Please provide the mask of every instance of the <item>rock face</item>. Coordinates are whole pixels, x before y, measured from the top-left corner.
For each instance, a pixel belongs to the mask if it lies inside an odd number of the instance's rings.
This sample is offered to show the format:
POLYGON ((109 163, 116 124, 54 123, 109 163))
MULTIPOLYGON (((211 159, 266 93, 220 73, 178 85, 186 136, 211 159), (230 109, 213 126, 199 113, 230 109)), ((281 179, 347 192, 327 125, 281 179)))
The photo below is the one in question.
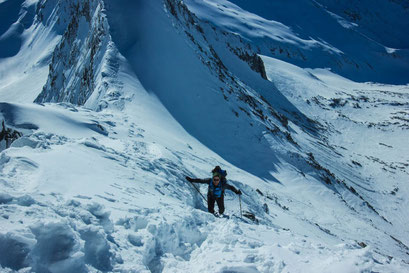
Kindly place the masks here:
POLYGON ((12 143, 17 139, 21 137, 22 135, 21 133, 15 130, 6 127, 5 124, 4 119, 2 122, 0 134, 0 152, 5 149, 9 148, 12 143))
POLYGON ((108 84, 104 79, 106 72, 104 75, 104 59, 109 59, 109 50, 112 46, 108 30, 108 24, 105 16, 102 11, 105 8, 103 2, 99 0, 85 1, 72 0, 68 1, 60 1, 56 4, 51 1, 44 1, 38 6, 37 13, 37 17, 40 23, 47 24, 50 20, 53 13, 49 13, 50 8, 61 14, 65 14, 67 18, 59 18, 55 24, 54 28, 62 32, 62 38, 52 54, 52 58, 49 68, 49 73, 47 82, 42 91, 35 101, 39 103, 46 102, 68 102, 79 105, 84 105, 91 95, 96 90, 99 94, 103 94, 107 90, 108 84))

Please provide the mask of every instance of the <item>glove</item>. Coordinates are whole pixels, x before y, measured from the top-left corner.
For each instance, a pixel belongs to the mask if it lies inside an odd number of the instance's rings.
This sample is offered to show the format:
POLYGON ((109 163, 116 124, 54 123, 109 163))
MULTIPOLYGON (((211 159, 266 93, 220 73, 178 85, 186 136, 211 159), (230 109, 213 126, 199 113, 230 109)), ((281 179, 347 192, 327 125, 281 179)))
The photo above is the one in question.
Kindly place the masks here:
POLYGON ((194 181, 193 180, 193 179, 187 176, 186 175, 186 180, 190 182, 194 181))
POLYGON ((236 194, 241 195, 242 195, 241 189, 240 191, 239 189, 236 193, 236 194))

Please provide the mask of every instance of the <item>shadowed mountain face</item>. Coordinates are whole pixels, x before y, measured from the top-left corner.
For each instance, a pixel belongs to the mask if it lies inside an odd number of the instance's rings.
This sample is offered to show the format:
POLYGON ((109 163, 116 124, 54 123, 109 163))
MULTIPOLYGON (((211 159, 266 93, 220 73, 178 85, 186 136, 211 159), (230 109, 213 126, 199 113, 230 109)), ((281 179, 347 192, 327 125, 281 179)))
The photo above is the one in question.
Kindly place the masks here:
POLYGON ((4 58, 11 57, 17 54, 21 48, 22 40, 21 36, 25 29, 31 26, 33 22, 35 10, 35 5, 28 5, 30 4, 21 5, 25 2, 22 0, 17 0, 15 1, 7 0, 0 3, 0 58, 4 58))
MULTIPOLYGON (((408 70, 408 39, 402 35, 409 25, 407 8, 403 2, 397 1, 380 0, 375 2, 369 1, 314 1, 309 0, 289 1, 275 1, 259 0, 251 1, 233 0, 225 3, 220 3, 218 15, 224 13, 224 18, 218 23, 225 29, 240 33, 245 38, 256 44, 263 54, 284 60, 302 67, 311 68, 330 68, 338 74, 357 81, 368 81, 388 83, 404 84, 408 82, 408 77, 403 71, 408 70), (259 17, 241 24, 240 19, 247 11, 259 17), (287 32, 282 32, 279 27, 272 27, 272 22, 278 22, 289 28, 287 32)), ((194 7, 207 5, 192 0, 186 2, 194 7)), ((207 12, 198 17, 210 19, 214 14, 207 12)), ((208 1, 214 5, 217 1, 208 1)))
MULTIPOLYGON (((258 176, 271 178, 270 171, 275 169, 274 165, 278 162, 276 152, 271 150, 270 145, 264 141, 263 132, 277 130, 277 139, 285 136, 277 126, 283 127, 282 122, 287 118, 304 127, 313 126, 302 113, 297 110, 272 84, 250 68, 249 64, 242 60, 228 47, 228 38, 221 32, 212 30, 210 24, 202 22, 184 6, 175 0, 167 2, 168 11, 163 9, 163 4, 158 2, 135 1, 129 6, 125 0, 120 4, 115 1, 107 4, 112 36, 120 51, 128 61, 146 90, 155 94, 174 117, 186 130, 207 146, 232 163, 258 176), (136 18, 131 26, 127 23, 131 18, 136 18), (192 27, 189 20, 193 20, 197 27, 192 27), (174 14, 168 12, 175 8, 174 14), (271 122, 266 120, 267 116, 271 118, 271 122), (248 139, 252 140, 250 146, 248 139)), ((238 42, 243 48, 246 44, 238 42)))
POLYGON ((383 0, 369 1, 370 0, 359 1, 355 0, 341 1, 318 0, 316 1, 323 5, 325 9, 338 15, 355 24, 358 31, 369 38, 387 47, 395 49, 407 50, 409 47, 409 38, 405 35, 401 35, 409 26, 409 20, 407 19, 409 15, 409 2, 404 0, 397 0, 387 1, 383 0))
MULTIPOLYGON (((243 9, 258 15, 266 19, 278 21, 290 26, 295 31, 301 35, 309 33, 315 36, 319 36, 326 41, 332 36, 333 40, 337 35, 340 42, 346 35, 336 25, 353 30, 384 46, 397 49, 407 49, 409 46, 409 40, 405 35, 401 35, 409 26, 409 3, 404 1, 374 0, 376 1, 366 0, 361 1, 355 0, 340 1, 326 0, 304 0, 288 2, 289 1, 276 1, 256 0, 251 2, 243 0, 232 0, 231 2, 243 9)), ((337 47, 337 42, 333 44, 337 47)))

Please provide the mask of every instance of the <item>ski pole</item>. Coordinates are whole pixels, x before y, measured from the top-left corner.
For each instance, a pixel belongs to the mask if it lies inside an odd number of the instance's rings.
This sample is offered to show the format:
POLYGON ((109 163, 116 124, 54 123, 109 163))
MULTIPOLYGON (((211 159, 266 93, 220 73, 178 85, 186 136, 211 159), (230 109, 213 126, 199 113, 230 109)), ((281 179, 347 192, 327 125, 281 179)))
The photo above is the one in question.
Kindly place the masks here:
POLYGON ((239 201, 240 207, 241 219, 242 217, 242 212, 241 199, 241 195, 239 195, 239 201))
POLYGON ((207 203, 207 200, 202 194, 198 188, 193 184, 194 183, 189 181, 196 190, 207 203))

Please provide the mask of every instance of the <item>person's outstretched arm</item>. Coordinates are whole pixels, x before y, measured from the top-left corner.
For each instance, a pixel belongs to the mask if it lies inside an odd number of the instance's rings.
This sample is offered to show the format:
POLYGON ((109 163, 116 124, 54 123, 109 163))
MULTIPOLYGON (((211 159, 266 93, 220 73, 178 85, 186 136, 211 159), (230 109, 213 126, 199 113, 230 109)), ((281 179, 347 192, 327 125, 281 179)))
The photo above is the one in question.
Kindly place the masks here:
POLYGON ((241 190, 237 190, 235 187, 229 184, 225 184, 224 188, 227 189, 228 189, 239 195, 243 194, 242 193, 241 190))
POLYGON ((188 176, 186 176, 186 180, 190 181, 188 182, 197 183, 208 184, 212 181, 211 180, 210 178, 204 179, 195 178, 191 178, 188 176))

